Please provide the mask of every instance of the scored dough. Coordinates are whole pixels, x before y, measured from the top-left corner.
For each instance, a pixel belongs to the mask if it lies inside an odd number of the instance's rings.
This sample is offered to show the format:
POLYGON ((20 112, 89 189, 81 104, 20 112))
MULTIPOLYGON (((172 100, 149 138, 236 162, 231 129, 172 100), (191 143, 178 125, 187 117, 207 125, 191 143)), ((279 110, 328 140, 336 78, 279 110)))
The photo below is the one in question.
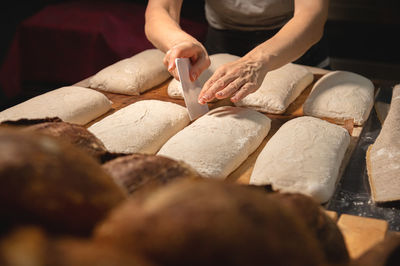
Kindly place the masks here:
POLYGON ((400 200, 400 135, 400 84, 394 87, 390 108, 379 135, 373 145, 369 147, 367 154, 367 165, 369 181, 371 188, 372 199, 376 202, 384 202, 400 200))
POLYGON ((314 77, 311 71, 310 71, 305 67, 300 65, 289 63, 278 69, 268 72, 264 79, 264 80, 259 89, 255 92, 250 94, 240 101, 236 103, 236 106, 242 106, 251 108, 263 112, 278 114, 284 113, 287 108, 301 93, 312 82, 314 77))
POLYGON ((182 160, 195 169, 200 174, 205 177, 218 178, 225 178, 241 164, 261 143, 268 133, 270 126, 271 120, 264 115, 256 111, 244 108, 224 106, 213 110, 209 112, 175 135, 161 148, 158 154, 177 160, 182 160))
POLYGON ((297 192, 309 195, 313 197, 318 201, 322 203, 328 201, 334 191, 341 163, 350 141, 350 137, 347 131, 342 127, 317 118, 309 117, 300 117, 285 123, 274 135, 268 142, 258 157, 255 164, 250 180, 250 184, 261 185, 272 184, 273 188, 288 192, 297 192))
POLYGON ((117 62, 107 67, 100 71, 91 78, 89 82, 90 87, 110 92, 131 95, 138 95, 162 83, 171 76, 163 64, 164 53, 157 49, 148 49, 129 58, 117 62))
POLYGON ((90 89, 74 86, 66 86, 40 95, 0 112, 0 122, 8 120, 31 119, 39 119, 49 117, 58 117, 66 122, 83 125, 105 113, 111 108, 111 102, 100 92, 90 89))
POLYGON ((166 141, 175 134, 189 124, 190 120, 186 108, 173 103, 156 100, 144 100, 132 104, 119 110, 113 114, 94 124, 88 128, 91 132, 103 142, 108 151, 120 153, 138 153, 155 154, 166 141))
MULTIPOLYGON (((215 54, 209 56, 211 63, 208 69, 207 69, 199 76, 198 81, 198 85, 202 87, 209 78, 213 75, 217 68, 218 68, 222 65, 227 63, 232 62, 240 58, 240 57, 233 55, 225 53, 218 53, 220 54, 215 54)), ((168 95, 172 98, 183 99, 183 95, 181 83, 175 79, 174 79, 169 83, 168 90, 168 95)))
POLYGON ((334 119, 335 122, 342 123, 346 120, 353 119, 355 125, 361 125, 366 121, 373 106, 374 100, 374 84, 368 79, 355 73, 344 71, 335 71, 325 75, 315 83, 311 93, 304 104, 303 109, 304 114, 316 117, 334 119))

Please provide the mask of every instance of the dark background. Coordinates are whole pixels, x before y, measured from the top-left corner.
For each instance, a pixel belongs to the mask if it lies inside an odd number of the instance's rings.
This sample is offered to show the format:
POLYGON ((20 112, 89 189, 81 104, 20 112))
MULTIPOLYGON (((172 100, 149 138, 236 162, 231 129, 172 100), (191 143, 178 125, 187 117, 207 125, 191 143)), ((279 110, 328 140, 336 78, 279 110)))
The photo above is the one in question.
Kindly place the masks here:
MULTIPOLYGON (((353 71, 374 80, 389 84, 400 83, 400 43, 394 39, 400 35, 400 13, 399 0, 330 0, 329 18, 326 26, 329 45, 331 64, 332 69, 336 69, 353 71)), ((8 1, 4 3, 1 9, 0 23, 2 39, 0 43, 0 67, 4 62, 6 57, 9 52, 10 46, 21 22, 33 16, 48 6, 73 1, 49 0, 39 1, 8 1)), ((49 82, 43 81, 44 86, 39 83, 33 84, 28 81, 22 80, 23 91, 11 97, 6 95, 0 86, 0 110, 4 109, 50 89, 65 85, 72 85, 61 78, 59 82, 49 82)), ((204 1, 186 0, 183 6, 182 17, 206 25, 204 17, 204 1)), ((147 1, 132 0, 127 2, 145 6, 147 1)), ((80 76, 75 76, 76 82, 88 77, 86 72, 80 76)), ((107 65, 114 62, 109 61, 97 66, 98 70, 107 65)), ((100 1, 85 1, 95 5, 100 1)), ((42 51, 43 55, 46 56, 46 51, 42 51)), ((107 2, 119 2, 111 0, 107 2)), ((114 61, 119 59, 114 57, 114 61)))

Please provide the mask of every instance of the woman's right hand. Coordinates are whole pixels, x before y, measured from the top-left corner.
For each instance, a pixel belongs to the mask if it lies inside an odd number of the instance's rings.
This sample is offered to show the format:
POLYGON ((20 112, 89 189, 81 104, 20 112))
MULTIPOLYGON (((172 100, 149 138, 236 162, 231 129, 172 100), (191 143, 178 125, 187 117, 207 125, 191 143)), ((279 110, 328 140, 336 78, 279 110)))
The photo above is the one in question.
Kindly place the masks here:
POLYGON ((207 52, 203 45, 199 43, 188 41, 184 41, 172 47, 167 51, 163 61, 169 72, 173 75, 175 79, 179 80, 179 78, 176 70, 175 59, 178 58, 189 58, 191 62, 191 66, 189 75, 192 82, 196 80, 204 70, 208 68, 210 64, 210 60, 207 52))

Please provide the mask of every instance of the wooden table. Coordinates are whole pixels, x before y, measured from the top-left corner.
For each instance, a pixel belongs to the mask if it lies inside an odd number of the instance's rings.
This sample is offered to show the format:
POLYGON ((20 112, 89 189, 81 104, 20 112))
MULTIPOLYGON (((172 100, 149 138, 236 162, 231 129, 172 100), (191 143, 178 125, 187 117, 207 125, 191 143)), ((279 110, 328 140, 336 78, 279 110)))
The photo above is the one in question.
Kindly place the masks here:
MULTIPOLYGON (((326 212, 336 221, 344 236, 350 254, 352 258, 356 258, 375 244, 384 239, 387 232, 388 226, 387 222, 383 220, 367 218, 349 215, 344 214, 340 216, 335 212, 326 212)), ((310 93, 313 85, 320 78, 330 71, 312 67, 307 67, 314 73, 314 80, 288 108, 284 114, 280 115, 266 114, 272 121, 269 133, 260 146, 233 172, 225 179, 229 182, 234 182, 248 184, 257 157, 268 141, 285 122, 289 120, 303 115, 302 106, 310 93)), ((113 102, 111 110, 105 114, 87 124, 87 127, 120 109, 140 100, 154 99, 171 102, 184 106, 184 101, 180 99, 173 99, 168 96, 167 88, 171 78, 160 85, 138 96, 131 96, 100 91, 109 99, 113 102)), ((363 128, 360 126, 354 126, 352 122, 348 122, 343 125, 349 132, 351 136, 351 141, 343 160, 339 173, 339 180, 347 165, 356 146, 363 128)), ((225 105, 234 105, 228 99, 209 104, 210 110, 225 105)), ((89 78, 73 85, 84 87, 88 87, 89 82, 89 78)))

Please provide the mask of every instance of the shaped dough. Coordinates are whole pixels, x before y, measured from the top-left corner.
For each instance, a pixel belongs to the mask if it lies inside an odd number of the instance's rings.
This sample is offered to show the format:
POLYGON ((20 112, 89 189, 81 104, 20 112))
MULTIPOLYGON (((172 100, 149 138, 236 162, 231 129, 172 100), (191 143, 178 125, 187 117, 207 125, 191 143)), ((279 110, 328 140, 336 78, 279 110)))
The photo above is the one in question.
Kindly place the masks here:
POLYGON ((107 67, 100 71, 91 78, 89 82, 90 87, 110 92, 131 95, 138 95, 162 83, 171 76, 163 64, 164 53, 157 49, 148 49, 129 58, 117 62, 107 67))
POLYGON ((164 143, 171 137, 186 126, 190 121, 186 108, 173 103, 155 100, 143 100, 130 105, 117 111, 113 114, 94 124, 88 128, 91 132, 103 142, 105 146, 110 152, 125 153, 136 153, 155 154, 164 143))
MULTIPOLYGON (((213 75, 217 68, 224 64, 235 61, 236 60, 240 58, 240 57, 233 55, 225 53, 219 53, 221 54, 216 54, 209 56, 211 63, 208 69, 207 69, 199 76, 198 81, 198 85, 202 87, 209 78, 213 75)), ((172 98, 183 99, 183 95, 181 83, 175 79, 174 79, 169 83, 168 90, 168 95, 172 98)))
POLYGON ((369 147, 367 154, 367 165, 369 181, 371 188, 372 199, 376 202, 384 202, 400 200, 400 119, 400 84, 394 87, 389 113, 384 121, 382 129, 374 144, 369 147))
POLYGON ((255 93, 250 94, 240 101, 236 103, 236 106, 242 106, 251 108, 263 112, 278 114, 284 113, 287 108, 313 80, 314 76, 306 67, 300 65, 289 63, 278 69, 268 72, 264 79, 264 80, 259 89, 255 93))
POLYGON ((303 109, 304 114, 316 117, 334 119, 335 122, 342 123, 346 120, 353 119, 355 125, 361 125, 366 121, 373 106, 374 98, 374 85, 370 80, 360 75, 351 72, 343 71, 335 71, 325 75, 319 80, 315 84, 310 95, 304 104, 303 109))
POLYGON ((0 112, 0 122, 8 120, 31 119, 39 119, 49 117, 58 117, 67 122, 83 125, 105 113, 111 108, 111 102, 100 92, 90 89, 74 86, 66 86, 40 95, 0 112))
POLYGON ((175 135, 161 148, 158 154, 177 160, 182 160, 194 168, 200 174, 205 177, 216 178, 225 178, 241 164, 261 143, 268 133, 270 126, 271 120, 261 113, 248 109, 236 107, 225 106, 212 110, 175 135))
POLYGON ((317 118, 309 117, 300 117, 285 123, 274 135, 268 142, 258 157, 255 164, 250 180, 250 184, 261 185, 272 184, 273 188, 286 192, 297 192, 309 195, 313 197, 321 203, 329 200, 333 193, 335 188, 341 163, 350 141, 350 137, 348 133, 344 128, 317 118))

